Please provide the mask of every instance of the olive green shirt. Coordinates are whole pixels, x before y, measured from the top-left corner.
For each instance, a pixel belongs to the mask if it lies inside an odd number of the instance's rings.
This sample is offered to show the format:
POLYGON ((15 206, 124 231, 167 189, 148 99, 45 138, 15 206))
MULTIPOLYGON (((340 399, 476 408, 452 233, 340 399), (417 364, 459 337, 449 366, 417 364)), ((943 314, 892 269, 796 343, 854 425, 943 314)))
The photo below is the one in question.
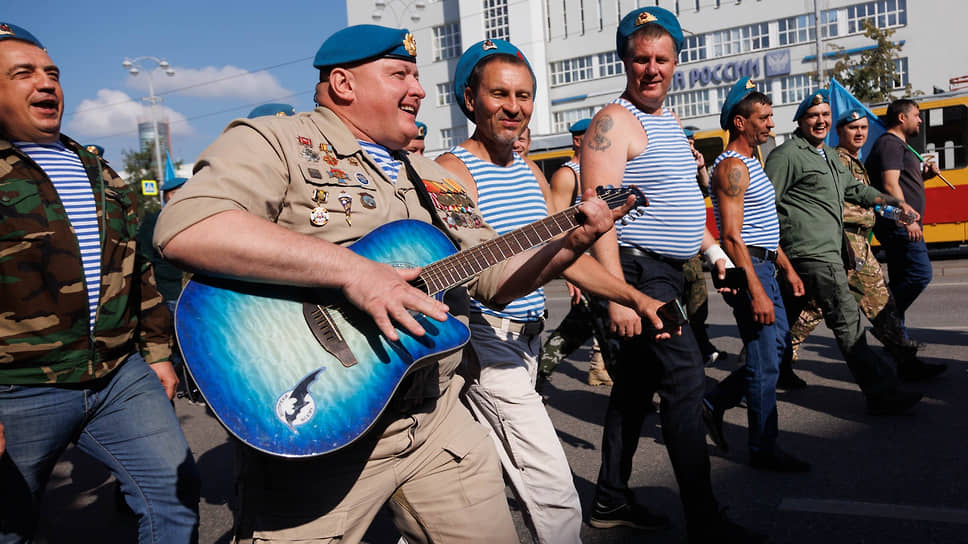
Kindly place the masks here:
POLYGON ((791 260, 808 260, 832 263, 842 263, 844 200, 870 208, 882 193, 856 180, 850 171, 841 161, 836 150, 824 144, 822 148, 826 158, 798 132, 771 153, 765 162, 765 170, 775 189, 780 232, 781 247, 791 260))

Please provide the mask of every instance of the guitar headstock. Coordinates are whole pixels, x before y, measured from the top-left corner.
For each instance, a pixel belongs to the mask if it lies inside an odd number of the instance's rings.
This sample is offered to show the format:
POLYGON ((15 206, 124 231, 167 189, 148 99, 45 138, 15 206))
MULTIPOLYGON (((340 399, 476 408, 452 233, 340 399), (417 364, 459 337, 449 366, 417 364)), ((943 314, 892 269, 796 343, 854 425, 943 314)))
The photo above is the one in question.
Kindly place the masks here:
POLYGON ((633 220, 644 215, 644 208, 650 205, 647 198, 637 187, 633 185, 625 187, 600 186, 596 187, 597 196, 606 202, 610 209, 613 209, 623 205, 629 196, 633 196, 636 198, 633 209, 622 220, 623 224, 627 224, 627 218, 633 220))

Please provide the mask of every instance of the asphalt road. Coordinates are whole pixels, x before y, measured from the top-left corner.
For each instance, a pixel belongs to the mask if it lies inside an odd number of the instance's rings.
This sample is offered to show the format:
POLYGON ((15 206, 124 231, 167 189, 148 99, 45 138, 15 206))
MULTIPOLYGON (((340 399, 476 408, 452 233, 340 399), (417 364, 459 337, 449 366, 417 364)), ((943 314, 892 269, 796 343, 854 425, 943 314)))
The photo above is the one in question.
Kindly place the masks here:
MULTIPOLYGON (((926 394, 923 402, 909 415, 890 418, 866 416, 862 397, 840 356, 830 332, 822 326, 805 342, 797 372, 810 384, 805 390, 778 394, 782 446, 814 464, 809 474, 785 475, 753 470, 747 465, 745 411, 737 408, 726 413, 726 434, 731 448, 727 455, 709 445, 715 492, 733 519, 767 533, 778 543, 968 543, 968 320, 964 306, 968 303, 968 260, 935 261, 935 279, 907 314, 911 334, 929 345, 920 354, 925 361, 948 363, 948 371, 935 381, 909 386, 926 394)), ((113 480, 104 469, 72 449, 59 461, 45 496, 43 525, 37 543, 135 542, 133 521, 118 506, 113 480)), ((608 388, 585 385, 588 351, 582 348, 561 365, 553 379, 549 410, 570 461, 584 508, 589 509, 600 459, 601 420, 607 402, 608 388)), ((233 447, 220 425, 202 407, 178 398, 175 407, 194 452, 203 478, 200 537, 202 543, 230 542, 234 502, 233 447)), ((631 483, 639 500, 674 519, 674 528, 660 534, 645 534, 623 528, 600 530, 584 525, 582 539, 590 543, 671 543, 685 540, 681 506, 655 415, 643 427, 631 483)), ((706 371, 709 379, 721 379, 735 367, 740 344, 731 315, 719 296, 711 293, 709 327, 714 343, 731 356, 706 371)), ((557 281, 548 287, 551 326, 556 325, 569 307, 563 284, 557 281)), ((371 526, 366 542, 377 544, 397 542, 395 530, 384 515, 371 526)), ((509 494, 523 543, 531 540, 509 494)))

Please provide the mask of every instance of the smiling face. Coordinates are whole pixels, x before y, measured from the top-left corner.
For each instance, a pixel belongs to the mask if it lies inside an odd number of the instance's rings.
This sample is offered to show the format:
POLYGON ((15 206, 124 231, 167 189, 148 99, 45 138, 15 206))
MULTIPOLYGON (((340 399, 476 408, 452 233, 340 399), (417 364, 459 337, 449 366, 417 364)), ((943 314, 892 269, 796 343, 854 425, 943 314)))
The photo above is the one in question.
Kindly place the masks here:
POLYGON ((848 150, 852 155, 856 156, 858 152, 865 144, 868 136, 869 124, 866 116, 854 121, 844 124, 837 128, 838 140, 840 146, 848 150))
POLYGON ((831 109, 829 104, 825 103, 821 103, 812 106, 805 111, 797 121, 800 132, 810 144, 819 147, 827 135, 831 125, 831 109))
POLYGON ((52 143, 58 140, 63 112, 63 93, 59 82, 60 72, 45 51, 34 45, 17 40, 0 40, 0 135, 9 140, 39 143, 52 143))
POLYGON ((352 123, 358 136, 393 150, 403 149, 417 134, 416 116, 425 93, 419 82, 419 75, 415 63, 396 59, 383 58, 348 69, 353 77, 352 88, 353 104, 352 123))
POLYGON ((475 89, 467 88, 465 92, 465 102, 468 109, 473 115, 477 127, 475 133, 488 142, 492 142, 499 148, 510 149, 527 127, 533 111, 534 80, 528 67, 523 64, 515 64, 499 58, 489 62, 481 68, 479 81, 475 89))
POLYGON ((629 37, 624 62, 627 77, 626 98, 647 113, 654 113, 660 110, 666 95, 673 81, 672 77, 676 67, 678 57, 672 37, 664 33, 657 36, 636 32, 629 37))

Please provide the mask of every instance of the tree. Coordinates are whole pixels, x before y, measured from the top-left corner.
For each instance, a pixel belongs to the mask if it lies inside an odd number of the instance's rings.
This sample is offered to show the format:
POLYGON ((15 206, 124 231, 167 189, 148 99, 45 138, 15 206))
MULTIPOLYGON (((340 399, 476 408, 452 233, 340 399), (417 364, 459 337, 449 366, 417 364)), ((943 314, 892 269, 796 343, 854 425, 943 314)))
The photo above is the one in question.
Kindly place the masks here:
MULTIPOLYGON (((876 47, 864 51, 859 55, 853 57, 846 54, 841 46, 832 45, 838 52, 838 61, 828 74, 848 88, 857 99, 868 104, 894 101, 897 86, 896 61, 901 58, 902 45, 895 43, 891 39, 896 30, 878 28, 870 18, 861 22, 865 36, 875 42, 876 47)), ((903 96, 907 97, 924 94, 920 91, 914 91, 909 83, 904 86, 903 96)))
MULTIPOLYGON (((141 180, 155 180, 160 187, 162 180, 157 179, 157 171, 155 167, 153 148, 145 146, 141 151, 125 150, 121 152, 123 159, 123 168, 127 175, 128 184, 133 185, 138 196, 138 203, 137 210, 139 221, 147 213, 161 209, 161 202, 158 195, 150 196, 141 194, 141 180)), ((174 164, 176 168, 181 167, 181 161, 174 164)))

